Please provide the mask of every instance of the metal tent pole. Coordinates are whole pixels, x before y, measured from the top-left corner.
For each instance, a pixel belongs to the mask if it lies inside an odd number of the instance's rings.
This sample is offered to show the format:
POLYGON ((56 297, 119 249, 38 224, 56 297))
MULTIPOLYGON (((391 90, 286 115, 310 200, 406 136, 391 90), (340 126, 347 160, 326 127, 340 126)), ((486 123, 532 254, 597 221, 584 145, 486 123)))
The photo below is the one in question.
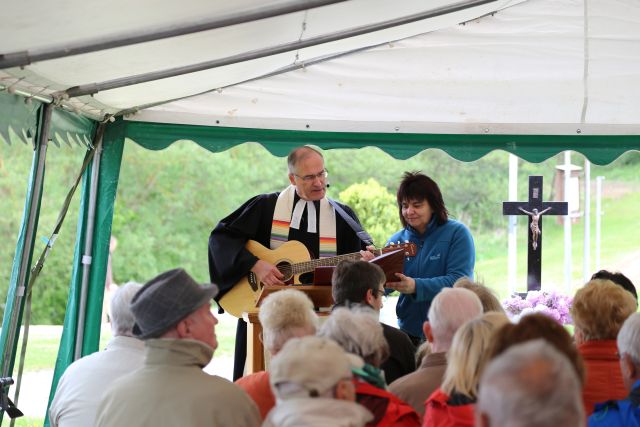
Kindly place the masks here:
POLYGON ((119 88, 133 85, 197 72, 283 53, 370 33, 415 22, 422 20, 447 14, 498 1, 496 0, 472 0, 459 3, 369 25, 362 26, 307 39, 256 50, 204 62, 131 76, 72 87, 60 93, 68 97, 76 97, 95 94, 101 91, 119 88))
POLYGON ((603 182, 605 178, 604 176, 597 176, 596 179, 596 234, 595 238, 596 242, 595 244, 596 248, 595 261, 595 271, 599 271, 601 268, 601 230, 602 216, 605 214, 602 210, 602 190, 603 182))
POLYGON ((18 271, 13 300, 7 302, 6 308, 10 310, 9 319, 5 319, 3 329, 4 347, 2 351, 2 377, 10 377, 15 357, 14 350, 16 346, 19 325, 24 303, 29 272, 30 262, 32 257, 34 242, 34 237, 37 231, 39 211, 42 195, 42 190, 44 178, 46 154, 47 150, 53 109, 56 108, 51 104, 44 104, 39 118, 38 133, 35 148, 37 152, 32 171, 33 176, 30 197, 26 211, 26 228, 18 267, 18 271))
POLYGON ((121 34, 104 38, 59 46, 0 54, 0 69, 29 65, 34 62, 49 60, 136 44, 180 36, 250 22, 297 12, 342 2, 347 0, 298 0, 285 3, 227 15, 206 21, 179 26, 143 31, 132 34, 121 34))
POLYGON ((90 192, 87 210, 87 222, 84 247, 84 253, 82 257, 82 278, 79 302, 77 327, 74 356, 74 360, 81 358, 84 339, 84 328, 86 313, 89 278, 91 269, 93 250, 93 240, 98 186, 102 148, 102 139, 104 134, 105 124, 100 124, 96 134, 95 146, 96 150, 92 162, 91 173, 90 192))
POLYGON ((584 227, 583 256, 583 282, 587 283, 591 276, 590 258, 591 256, 590 250, 591 242, 591 224, 590 220, 591 210, 590 206, 591 202, 591 178, 590 161, 585 158, 584 167, 584 227))
MULTIPOLYGON (((508 232, 508 283, 509 295, 512 295, 517 289, 516 283, 517 267, 517 237, 516 233, 517 229, 517 215, 509 215, 508 232)), ((518 159, 516 155, 509 153, 509 169, 508 200, 513 201, 517 201, 517 188, 518 166, 518 159)))
MULTIPOLYGON (((564 218, 564 282, 565 292, 570 293, 571 289, 572 275, 572 236, 571 229, 572 223, 570 206, 567 214, 564 218)), ((567 150, 564 153, 565 171, 564 178, 564 198, 566 202, 569 202, 570 196, 571 161, 571 152, 567 150)))

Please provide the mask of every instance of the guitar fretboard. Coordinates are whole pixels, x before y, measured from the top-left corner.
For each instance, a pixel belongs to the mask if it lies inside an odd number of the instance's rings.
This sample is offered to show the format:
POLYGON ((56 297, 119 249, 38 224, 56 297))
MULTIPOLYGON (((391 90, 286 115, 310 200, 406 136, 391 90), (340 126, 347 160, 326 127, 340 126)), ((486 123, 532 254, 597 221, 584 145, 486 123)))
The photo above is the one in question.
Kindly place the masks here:
MULTIPOLYGON (((310 272, 314 271, 316 267, 329 266, 335 266, 340 262, 347 259, 352 260, 358 260, 362 257, 360 253, 351 253, 349 254, 341 255, 333 257, 316 259, 304 262, 296 263, 291 266, 292 274, 296 275, 310 272)), ((375 250, 371 252, 373 252, 376 257, 382 254, 382 250, 375 250)))

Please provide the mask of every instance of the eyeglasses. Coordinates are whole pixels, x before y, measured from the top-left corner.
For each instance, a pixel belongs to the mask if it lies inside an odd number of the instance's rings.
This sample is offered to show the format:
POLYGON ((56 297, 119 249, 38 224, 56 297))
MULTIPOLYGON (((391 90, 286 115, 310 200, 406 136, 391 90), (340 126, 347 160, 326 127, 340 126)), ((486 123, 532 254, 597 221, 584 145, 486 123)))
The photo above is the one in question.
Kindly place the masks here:
POLYGON ((309 175, 301 176, 294 174, 293 175, 301 179, 305 182, 311 182, 315 180, 316 178, 320 179, 324 179, 328 177, 328 172, 325 168, 324 170, 317 174, 313 174, 309 175))

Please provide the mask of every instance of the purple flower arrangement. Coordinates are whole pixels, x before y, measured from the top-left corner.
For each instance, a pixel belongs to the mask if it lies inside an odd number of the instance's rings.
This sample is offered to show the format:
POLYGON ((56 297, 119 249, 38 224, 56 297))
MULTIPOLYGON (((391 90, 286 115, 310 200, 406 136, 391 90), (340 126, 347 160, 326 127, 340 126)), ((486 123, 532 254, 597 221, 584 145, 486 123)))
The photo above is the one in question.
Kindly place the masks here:
POLYGON ((524 299, 517 294, 503 301, 503 306, 509 317, 512 321, 516 321, 525 314, 536 312, 540 312, 551 317, 563 325, 572 324, 572 320, 569 312, 573 298, 559 293, 554 290, 549 291, 529 291, 524 299))

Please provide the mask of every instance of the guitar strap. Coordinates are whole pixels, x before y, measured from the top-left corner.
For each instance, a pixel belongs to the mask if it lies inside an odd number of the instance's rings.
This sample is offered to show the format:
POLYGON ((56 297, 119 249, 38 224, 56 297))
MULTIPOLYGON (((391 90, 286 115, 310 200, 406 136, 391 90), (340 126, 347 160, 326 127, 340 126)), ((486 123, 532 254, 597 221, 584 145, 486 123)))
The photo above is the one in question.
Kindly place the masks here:
POLYGON ((369 246, 373 245, 373 240, 369 234, 354 219, 346 213, 342 207, 334 200, 328 198, 329 203, 333 206, 335 210, 340 216, 352 229, 360 239, 365 245, 369 246))

